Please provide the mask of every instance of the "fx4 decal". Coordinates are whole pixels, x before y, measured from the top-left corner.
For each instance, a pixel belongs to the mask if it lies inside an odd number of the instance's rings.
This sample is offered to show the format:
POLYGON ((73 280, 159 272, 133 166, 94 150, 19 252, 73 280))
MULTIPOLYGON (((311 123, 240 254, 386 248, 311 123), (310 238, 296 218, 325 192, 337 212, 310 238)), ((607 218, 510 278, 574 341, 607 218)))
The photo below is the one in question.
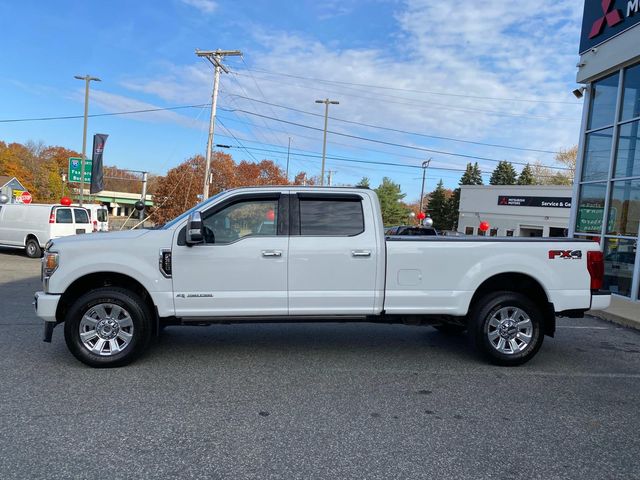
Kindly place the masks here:
POLYGON ((578 250, 549 250, 549 259, 555 259, 557 258, 573 260, 578 260, 582 258, 582 251, 578 250))

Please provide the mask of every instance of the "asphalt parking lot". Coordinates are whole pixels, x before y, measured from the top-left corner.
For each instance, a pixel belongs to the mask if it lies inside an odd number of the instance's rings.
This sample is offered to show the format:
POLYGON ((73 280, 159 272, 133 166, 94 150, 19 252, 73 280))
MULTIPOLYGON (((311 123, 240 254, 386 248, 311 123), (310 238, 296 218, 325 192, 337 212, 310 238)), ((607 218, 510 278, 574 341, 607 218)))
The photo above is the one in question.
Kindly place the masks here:
POLYGON ((7 250, 0 250, 0 478, 72 478, 389 479, 452 478, 531 479, 574 478, 587 479, 640 478, 640 333, 592 318, 577 320, 560 319, 556 339, 548 339, 535 360, 520 368, 503 368, 487 365, 468 348, 464 336, 448 337, 430 328, 359 324, 169 327, 146 355, 127 368, 95 371, 79 363, 67 352, 61 328, 56 328, 52 344, 42 343, 42 325, 31 309, 33 292, 39 288, 39 262, 7 250))

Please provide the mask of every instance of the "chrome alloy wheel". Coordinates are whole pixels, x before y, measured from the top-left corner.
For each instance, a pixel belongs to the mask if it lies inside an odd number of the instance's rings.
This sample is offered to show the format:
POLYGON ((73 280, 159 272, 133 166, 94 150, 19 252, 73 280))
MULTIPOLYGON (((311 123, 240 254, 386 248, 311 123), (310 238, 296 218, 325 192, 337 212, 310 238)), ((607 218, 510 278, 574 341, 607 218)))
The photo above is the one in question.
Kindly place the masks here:
POLYGON ((490 344, 499 352, 506 355, 511 355, 521 352, 530 344, 533 334, 533 324, 526 312, 516 307, 504 307, 495 312, 489 321, 487 334, 490 344))
POLYGON ((132 319, 127 311, 118 305, 107 303, 102 303, 91 307, 85 314, 80 321, 79 328, 80 338, 83 344, 90 352, 103 356, 111 356, 119 353, 126 349, 130 344, 133 337, 134 328, 132 319))

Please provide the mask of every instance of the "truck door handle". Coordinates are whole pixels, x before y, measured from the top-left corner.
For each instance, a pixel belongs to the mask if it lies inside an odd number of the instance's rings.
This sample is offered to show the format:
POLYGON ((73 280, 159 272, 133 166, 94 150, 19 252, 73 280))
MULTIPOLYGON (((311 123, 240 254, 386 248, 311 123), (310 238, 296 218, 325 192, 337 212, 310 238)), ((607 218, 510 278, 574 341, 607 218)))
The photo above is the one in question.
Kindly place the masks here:
POLYGON ((265 257, 281 257, 282 255, 282 251, 276 250, 263 250, 262 252, 262 256, 265 257))
POLYGON ((354 250, 351 252, 353 257, 370 257, 371 255, 371 251, 369 250, 354 250))

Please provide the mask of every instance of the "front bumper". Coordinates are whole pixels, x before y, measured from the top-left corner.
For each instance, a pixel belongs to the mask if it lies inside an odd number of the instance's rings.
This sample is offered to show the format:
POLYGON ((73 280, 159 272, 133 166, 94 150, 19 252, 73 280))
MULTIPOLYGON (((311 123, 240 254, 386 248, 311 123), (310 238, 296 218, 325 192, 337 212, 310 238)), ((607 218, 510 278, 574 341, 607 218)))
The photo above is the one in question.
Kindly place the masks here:
POLYGON ((609 291, 600 291, 598 292, 593 292, 591 298, 591 310, 606 310, 610 306, 611 302, 611 295, 609 291))
POLYGON ((36 314, 46 322, 57 323, 56 314, 58 303, 62 295, 47 294, 41 291, 35 293, 34 305, 36 314))

